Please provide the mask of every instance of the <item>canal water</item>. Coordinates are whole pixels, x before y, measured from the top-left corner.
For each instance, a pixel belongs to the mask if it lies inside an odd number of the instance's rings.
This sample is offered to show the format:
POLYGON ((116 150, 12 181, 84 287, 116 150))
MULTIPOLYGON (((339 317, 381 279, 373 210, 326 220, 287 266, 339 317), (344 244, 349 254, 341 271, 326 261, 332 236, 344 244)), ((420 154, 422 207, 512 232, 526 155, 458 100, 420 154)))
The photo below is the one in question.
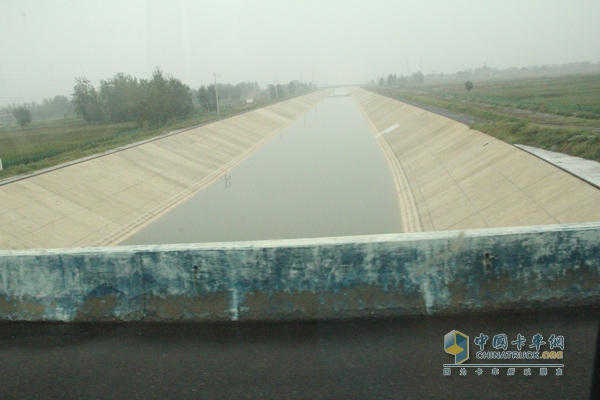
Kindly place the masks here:
POLYGON ((392 175, 387 162, 353 97, 340 95, 327 98, 214 183, 179 205, 121 243, 125 245, 144 244, 190 243, 321 237, 394 233, 401 232, 400 211, 392 175))

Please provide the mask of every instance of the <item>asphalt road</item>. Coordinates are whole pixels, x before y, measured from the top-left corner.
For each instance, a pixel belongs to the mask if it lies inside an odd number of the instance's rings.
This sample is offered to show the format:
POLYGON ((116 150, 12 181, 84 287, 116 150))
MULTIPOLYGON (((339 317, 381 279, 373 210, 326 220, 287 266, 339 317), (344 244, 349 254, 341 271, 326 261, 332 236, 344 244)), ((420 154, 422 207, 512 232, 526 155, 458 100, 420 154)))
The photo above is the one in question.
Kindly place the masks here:
POLYGON ((399 318, 372 320, 319 321, 274 323, 164 324, 64 324, 0 323, 0 399, 251 399, 256 398, 355 399, 494 398, 518 399, 537 398, 550 399, 589 398, 600 308, 579 308, 544 312, 477 314, 457 316, 399 318), (546 342, 551 334, 564 336, 563 376, 557 376, 552 368, 546 376, 540 376, 536 368, 530 377, 523 374, 524 368, 517 368, 516 376, 507 376, 505 368, 495 377, 487 367, 479 377, 473 368, 467 368, 467 376, 459 376, 459 369, 453 369, 451 376, 443 376, 443 364, 452 363, 454 358, 443 350, 443 336, 455 328, 471 337, 471 363, 475 363, 473 338, 483 332, 489 336, 487 351, 494 335, 504 332, 511 341, 519 333, 526 337, 528 345, 536 333, 542 334, 546 342))

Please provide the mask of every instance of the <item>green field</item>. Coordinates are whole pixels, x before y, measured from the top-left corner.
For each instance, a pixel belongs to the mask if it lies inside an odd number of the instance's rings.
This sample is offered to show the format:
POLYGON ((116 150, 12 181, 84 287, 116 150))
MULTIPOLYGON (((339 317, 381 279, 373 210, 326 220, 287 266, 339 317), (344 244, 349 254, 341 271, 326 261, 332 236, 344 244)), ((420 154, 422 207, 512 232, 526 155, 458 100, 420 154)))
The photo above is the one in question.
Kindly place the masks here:
POLYGON ((497 106, 535 111, 563 116, 590 119, 600 119, 600 75, 583 75, 552 78, 541 78, 502 82, 490 82, 482 81, 476 82, 473 90, 468 92, 464 89, 464 85, 442 86, 436 89, 432 88, 434 92, 447 99, 477 102, 497 106))
POLYGON ((544 78, 532 78, 516 80, 496 80, 474 81, 474 88, 469 92, 464 89, 464 82, 455 80, 448 83, 444 82, 434 84, 397 88, 372 86, 367 89, 395 98, 411 100, 438 107, 457 113, 472 116, 476 121, 471 127, 510 143, 528 145, 594 160, 600 161, 600 74, 544 78))
MULTIPOLYGON (((142 128, 133 123, 107 124, 89 124, 81 119, 66 119, 37 123, 28 126, 23 130, 15 124, 11 125, 0 125, 0 156, 4 170, 0 172, 0 179, 31 172, 98 153, 159 135, 164 132, 205 123, 218 118, 215 112, 207 113, 202 113, 198 111, 185 120, 173 121, 166 125, 153 129, 142 128)), ((271 102, 264 99, 249 106, 242 103, 223 107, 219 117, 224 117, 267 105, 271 102)))

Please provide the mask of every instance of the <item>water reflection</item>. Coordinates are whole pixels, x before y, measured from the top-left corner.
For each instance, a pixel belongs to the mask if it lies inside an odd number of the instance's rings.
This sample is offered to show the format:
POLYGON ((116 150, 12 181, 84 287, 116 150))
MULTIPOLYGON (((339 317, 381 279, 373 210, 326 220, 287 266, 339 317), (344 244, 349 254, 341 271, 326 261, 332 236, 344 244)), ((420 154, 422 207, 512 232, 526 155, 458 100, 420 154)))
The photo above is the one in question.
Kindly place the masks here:
POLYGON ((279 134, 279 140, 272 140, 228 173, 208 187, 126 240, 121 244, 161 244, 338 236, 401 232, 401 227, 397 199, 391 173, 384 157, 352 96, 327 98, 303 117, 279 134))

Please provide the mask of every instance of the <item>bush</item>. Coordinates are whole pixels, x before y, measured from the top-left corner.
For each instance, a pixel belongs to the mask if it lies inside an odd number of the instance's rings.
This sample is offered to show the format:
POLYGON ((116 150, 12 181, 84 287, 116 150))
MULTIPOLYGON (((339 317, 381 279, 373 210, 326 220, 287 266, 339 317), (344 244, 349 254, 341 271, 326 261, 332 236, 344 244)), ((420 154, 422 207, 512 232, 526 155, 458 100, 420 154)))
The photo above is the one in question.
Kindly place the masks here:
POLYGON ((18 123, 24 131, 25 126, 29 125, 31 123, 32 119, 31 113, 29 109, 23 106, 15 107, 12 111, 13 116, 16 118, 18 123))

